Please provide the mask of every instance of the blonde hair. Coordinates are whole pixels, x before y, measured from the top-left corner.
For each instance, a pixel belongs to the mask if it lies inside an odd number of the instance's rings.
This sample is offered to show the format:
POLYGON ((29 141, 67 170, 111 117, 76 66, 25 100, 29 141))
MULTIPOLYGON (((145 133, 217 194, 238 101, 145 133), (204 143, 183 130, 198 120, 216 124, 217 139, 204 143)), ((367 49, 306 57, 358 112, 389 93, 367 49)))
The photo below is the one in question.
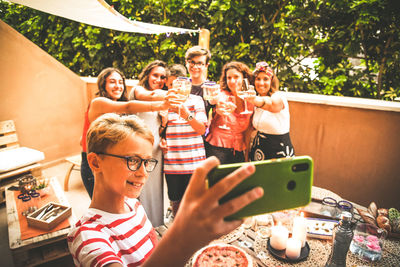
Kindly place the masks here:
POLYGON ((139 135, 153 144, 154 144, 154 137, 151 131, 141 119, 135 115, 120 115, 113 113, 107 113, 102 115, 92 122, 87 133, 87 152, 102 153, 106 152, 107 148, 115 145, 124 140, 129 136, 133 134, 139 135))

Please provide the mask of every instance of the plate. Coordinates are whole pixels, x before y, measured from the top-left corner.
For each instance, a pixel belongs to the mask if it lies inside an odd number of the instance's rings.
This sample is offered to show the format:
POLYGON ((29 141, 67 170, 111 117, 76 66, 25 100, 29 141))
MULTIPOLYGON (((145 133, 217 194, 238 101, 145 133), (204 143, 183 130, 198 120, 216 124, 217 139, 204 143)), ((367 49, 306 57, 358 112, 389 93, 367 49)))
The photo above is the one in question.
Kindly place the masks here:
POLYGON ((301 250, 300 255, 298 259, 291 259, 286 256, 285 251, 286 250, 275 250, 270 244, 270 239, 268 239, 267 248, 270 253, 275 257, 281 260, 283 260, 289 262, 298 262, 304 260, 308 257, 310 250, 310 248, 307 241, 306 241, 305 245, 301 250))
MULTIPOLYGON (((223 243, 216 243, 205 246, 194 254, 192 262, 192 266, 195 267, 200 266, 196 264, 199 257, 204 256, 204 253, 209 252, 210 252, 210 249, 214 249, 220 252, 220 251, 225 250, 231 250, 229 251, 239 252, 243 255, 244 255, 247 260, 248 264, 246 267, 253 267, 253 262, 251 257, 242 249, 236 246, 223 243)), ((216 264, 211 266, 228 266, 228 263, 224 262, 224 258, 227 260, 231 260, 232 258, 228 256, 229 257, 223 257, 222 261, 216 262, 215 261, 216 264)), ((201 266, 209 266, 210 263, 211 265, 211 261, 207 264, 201 266)))
POLYGON ((332 239, 333 229, 337 223, 339 222, 335 220, 331 220, 316 218, 307 218, 307 236, 309 237, 321 239, 332 239))

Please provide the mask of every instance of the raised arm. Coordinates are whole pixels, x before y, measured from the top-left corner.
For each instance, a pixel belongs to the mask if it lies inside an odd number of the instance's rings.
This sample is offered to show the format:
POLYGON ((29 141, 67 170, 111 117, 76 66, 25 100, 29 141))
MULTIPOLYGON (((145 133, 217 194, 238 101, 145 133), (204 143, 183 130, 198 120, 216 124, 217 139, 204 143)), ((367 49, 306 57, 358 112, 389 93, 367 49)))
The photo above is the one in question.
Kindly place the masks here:
POLYGON ((172 225, 163 237, 153 253, 143 266, 184 266, 185 264, 196 251, 213 240, 232 231, 241 225, 242 220, 230 221, 224 221, 225 217, 234 213, 263 195, 263 190, 259 187, 253 189, 240 196, 221 205, 218 200, 243 180, 250 176, 255 170, 254 165, 250 164, 244 166, 232 173, 210 188, 206 188, 206 179, 208 172, 218 165, 220 161, 215 157, 211 157, 206 160, 197 168, 192 177, 185 193, 179 210, 172 225))
POLYGON ((253 102, 255 106, 271 112, 274 113, 280 112, 284 107, 284 103, 281 94, 277 93, 275 93, 271 95, 273 96, 256 96, 252 102, 253 102))
POLYGON ((169 102, 167 98, 163 101, 141 101, 137 100, 125 101, 114 101, 110 99, 103 97, 98 97, 93 99, 90 105, 89 114, 89 121, 91 122, 101 115, 107 113, 126 113, 128 114, 140 112, 156 111, 168 109, 169 107, 169 102))
MULTIPOLYGON (((134 88, 134 98, 138 100, 151 101, 160 101, 164 100, 167 94, 167 91, 165 90, 160 89, 152 90, 148 90, 141 86, 138 86, 134 88)), ((131 94, 130 99, 134 99, 133 98, 131 94)))

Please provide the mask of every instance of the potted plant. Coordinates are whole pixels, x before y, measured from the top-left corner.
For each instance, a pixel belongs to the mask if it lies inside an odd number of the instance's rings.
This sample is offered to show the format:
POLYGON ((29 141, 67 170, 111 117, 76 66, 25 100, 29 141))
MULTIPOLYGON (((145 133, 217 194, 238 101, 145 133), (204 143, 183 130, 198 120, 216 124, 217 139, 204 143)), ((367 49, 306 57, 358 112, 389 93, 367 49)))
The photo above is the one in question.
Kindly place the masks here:
POLYGON ((48 194, 50 189, 49 184, 49 180, 47 179, 40 179, 42 180, 38 180, 37 183, 36 187, 33 189, 37 191, 36 192, 40 193, 41 198, 42 197, 48 194))

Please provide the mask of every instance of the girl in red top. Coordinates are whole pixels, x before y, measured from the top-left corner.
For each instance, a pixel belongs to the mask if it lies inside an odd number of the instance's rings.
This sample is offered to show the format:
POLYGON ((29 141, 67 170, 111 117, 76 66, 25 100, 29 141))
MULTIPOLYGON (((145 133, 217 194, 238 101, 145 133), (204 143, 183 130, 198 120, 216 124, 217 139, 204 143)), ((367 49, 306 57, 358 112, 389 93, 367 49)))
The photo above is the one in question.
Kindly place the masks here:
POLYGON ((239 62, 230 62, 224 65, 220 79, 221 97, 228 96, 234 96, 236 109, 226 117, 223 113, 218 104, 216 109, 213 110, 212 119, 209 128, 209 134, 207 135, 205 144, 207 157, 215 156, 220 160, 221 164, 244 162, 245 160, 245 152, 247 149, 245 137, 250 125, 254 107, 252 103, 247 103, 247 108, 250 112, 246 114, 241 114, 246 109, 244 100, 238 96, 238 91, 242 88, 245 77, 251 85, 253 82, 253 77, 249 68, 246 64, 239 62), (224 129, 218 126, 225 125, 230 129, 224 129))

